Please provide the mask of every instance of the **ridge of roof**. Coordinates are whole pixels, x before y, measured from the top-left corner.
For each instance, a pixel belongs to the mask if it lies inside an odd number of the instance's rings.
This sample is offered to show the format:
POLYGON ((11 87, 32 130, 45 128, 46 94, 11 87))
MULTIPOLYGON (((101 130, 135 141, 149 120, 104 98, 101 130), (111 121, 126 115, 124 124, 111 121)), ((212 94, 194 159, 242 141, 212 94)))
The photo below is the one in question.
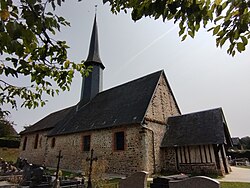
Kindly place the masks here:
POLYGON ((187 113, 180 115, 175 115, 168 118, 172 118, 183 117, 193 115, 202 113, 206 113, 212 111, 219 111, 223 112, 222 108, 220 107, 216 107, 218 108, 207 109, 203 109, 205 110, 198 111, 187 113))
POLYGON ((105 93, 103 92, 109 92, 107 91, 111 90, 115 89, 119 87, 123 87, 125 85, 129 84, 133 82, 136 82, 147 77, 153 76, 156 75, 160 76, 163 71, 164 73, 164 70, 158 70, 160 71, 153 72, 148 74, 135 79, 131 79, 130 81, 127 81, 123 83, 107 89, 97 94, 105 93))

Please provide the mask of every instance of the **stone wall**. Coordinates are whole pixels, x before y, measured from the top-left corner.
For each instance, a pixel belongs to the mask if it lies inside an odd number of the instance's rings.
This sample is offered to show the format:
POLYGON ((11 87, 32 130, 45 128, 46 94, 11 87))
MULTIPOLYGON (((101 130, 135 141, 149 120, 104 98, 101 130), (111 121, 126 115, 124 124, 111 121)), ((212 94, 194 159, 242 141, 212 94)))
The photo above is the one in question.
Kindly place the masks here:
POLYGON ((146 113, 145 119, 149 121, 156 122, 164 124, 166 124, 168 116, 169 117, 175 115, 180 115, 178 107, 175 101, 170 88, 167 83, 163 75, 160 78, 156 88, 155 93, 151 100, 150 104, 146 113))
POLYGON ((31 133, 33 134, 22 135, 21 139, 20 148, 20 157, 28 160, 28 162, 36 164, 43 164, 45 160, 45 156, 46 142, 47 138, 46 136, 47 132, 45 131, 39 131, 41 132, 31 133), (25 137, 27 138, 25 150, 23 150, 24 143, 25 137), (36 137, 38 137, 37 147, 35 150, 35 143, 36 137))
POLYGON ((163 148, 161 149, 162 153, 161 152, 162 160, 162 170, 166 172, 177 172, 176 156, 176 152, 174 148, 163 148))
POLYGON ((180 115, 178 107, 175 101, 170 88, 165 79, 163 75, 162 75, 157 85, 154 96, 151 100, 150 104, 146 113, 144 125, 147 129, 147 134, 145 139, 147 143, 148 149, 147 153, 148 151, 147 171, 152 172, 155 164, 155 172, 157 173, 161 171, 163 167, 163 163, 162 156, 160 146, 166 130, 166 124, 168 117, 175 115, 180 115), (154 148, 153 148, 152 144, 154 144, 154 148), (153 152, 154 149, 154 153, 153 152))
MULTIPOLYGON (((129 175, 135 172, 141 171, 145 170, 145 152, 143 135, 141 132, 141 125, 131 125, 110 129, 106 129, 74 134, 70 135, 60 136, 55 137, 55 148, 50 148, 46 158, 46 166, 56 167, 56 156, 61 149, 63 157, 61 161, 61 168, 71 170, 77 171, 81 171, 86 162, 86 158, 90 156, 90 151, 82 151, 82 139, 84 135, 91 135, 91 149, 94 148, 94 156, 96 156, 100 159, 107 161, 107 173, 113 173, 129 175), (125 136, 125 151, 114 151, 114 136, 115 132, 119 132, 124 130, 125 136)), ((52 137, 47 140, 49 144, 53 138, 52 137)))

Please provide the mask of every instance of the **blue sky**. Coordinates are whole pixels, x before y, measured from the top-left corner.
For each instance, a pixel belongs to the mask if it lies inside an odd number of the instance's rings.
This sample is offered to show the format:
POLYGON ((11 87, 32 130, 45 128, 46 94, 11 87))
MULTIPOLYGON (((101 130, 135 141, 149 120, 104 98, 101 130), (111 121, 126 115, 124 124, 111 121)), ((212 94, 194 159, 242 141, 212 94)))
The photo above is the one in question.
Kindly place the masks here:
MULTIPOLYGON (((79 62, 87 57, 94 16, 95 4, 98 4, 97 19, 99 32, 100 52, 101 59, 106 68, 104 71, 104 90, 148 74, 163 69, 165 72, 179 106, 183 114, 214 108, 222 107, 232 136, 237 136, 242 137, 250 134, 248 119, 250 112, 249 108, 250 104, 250 87, 249 83, 250 79, 250 52, 248 48, 243 54, 238 54, 234 57, 229 56, 226 52, 226 48, 216 48, 215 43, 215 38, 204 29, 200 31, 194 39, 189 38, 182 42, 178 35, 178 27, 171 22, 162 22, 162 20, 156 20, 149 18, 144 18, 136 22, 132 21, 131 16, 123 13, 115 15, 110 12, 110 8, 108 4, 103 5, 100 1, 66 1, 62 7, 57 8, 58 13, 65 17, 71 23, 71 27, 63 29, 56 37, 67 41, 70 47, 69 54, 70 60, 79 62)), ((79 101, 80 95, 81 80, 80 75, 76 75, 70 91, 61 93, 60 95, 53 98, 47 97, 49 101, 45 107, 32 110, 23 109, 11 110, 12 115, 11 118, 17 125, 15 127, 17 131, 21 131, 24 126, 30 125, 36 122, 50 113, 75 104, 79 101)), ((19 82, 25 82, 28 80, 19 80, 19 82)))

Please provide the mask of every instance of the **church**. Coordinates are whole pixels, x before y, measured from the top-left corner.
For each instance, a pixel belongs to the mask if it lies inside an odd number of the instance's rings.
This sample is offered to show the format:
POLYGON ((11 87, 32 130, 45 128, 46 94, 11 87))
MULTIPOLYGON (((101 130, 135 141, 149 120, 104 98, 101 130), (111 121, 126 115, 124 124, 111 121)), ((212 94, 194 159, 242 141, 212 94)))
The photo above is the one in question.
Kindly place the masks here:
POLYGON ((95 16, 86 65, 91 65, 93 69, 89 76, 83 79, 80 101, 75 105, 52 113, 21 132, 20 157, 25 158, 31 163, 44 165, 48 167, 56 167, 58 152, 62 152, 63 158, 60 164, 61 169, 73 171, 83 171, 82 162, 89 158, 92 148, 96 157, 106 161, 107 166, 106 173, 128 175, 140 171, 146 171, 152 174, 163 172, 175 172, 205 174, 218 174, 223 175, 230 172, 225 150, 232 145, 229 129, 221 108, 214 109, 182 115, 163 69, 107 90, 103 90, 103 72, 105 67, 100 57, 99 52, 97 21, 95 16))

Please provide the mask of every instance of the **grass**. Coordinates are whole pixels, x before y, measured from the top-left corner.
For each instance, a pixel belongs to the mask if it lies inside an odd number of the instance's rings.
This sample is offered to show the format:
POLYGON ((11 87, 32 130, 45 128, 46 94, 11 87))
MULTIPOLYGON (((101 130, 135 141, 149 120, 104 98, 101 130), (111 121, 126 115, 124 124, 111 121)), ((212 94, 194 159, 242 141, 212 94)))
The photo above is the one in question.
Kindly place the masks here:
POLYGON ((4 158, 2 159, 9 162, 11 162, 9 161, 16 162, 17 159, 19 155, 19 149, 17 148, 0 148, 0 158, 4 158))
POLYGON ((221 188, 250 188, 250 183, 246 183, 234 182, 221 182, 220 185, 221 183, 221 188))

